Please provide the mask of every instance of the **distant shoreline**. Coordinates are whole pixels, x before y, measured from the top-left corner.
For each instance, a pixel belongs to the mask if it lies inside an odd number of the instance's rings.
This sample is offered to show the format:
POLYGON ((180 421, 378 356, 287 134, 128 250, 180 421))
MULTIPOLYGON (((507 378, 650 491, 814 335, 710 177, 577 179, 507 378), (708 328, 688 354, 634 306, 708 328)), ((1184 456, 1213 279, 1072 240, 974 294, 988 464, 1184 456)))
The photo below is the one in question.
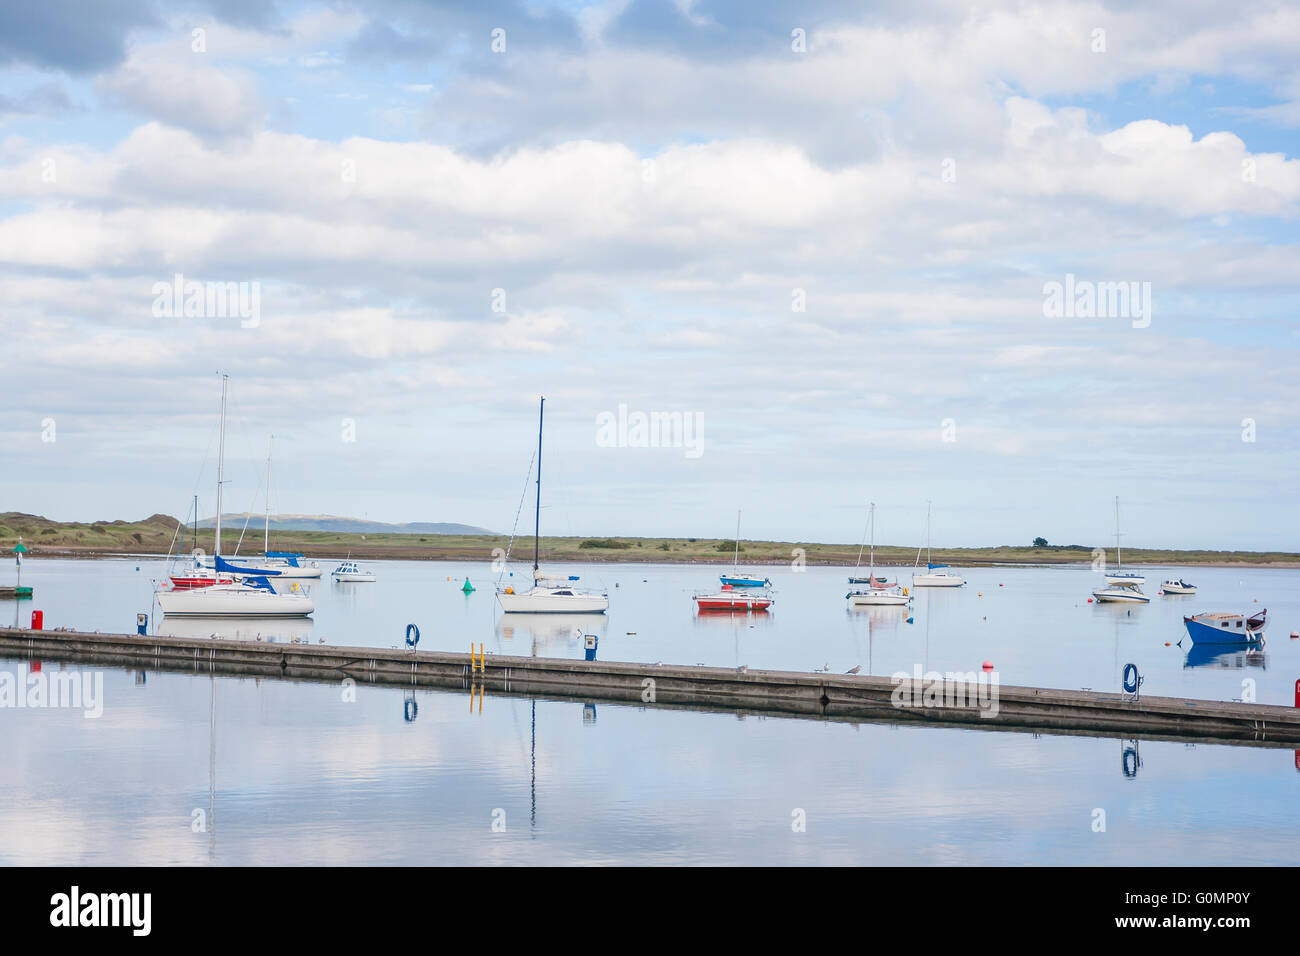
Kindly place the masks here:
MULTIPOLYGON (((731 562, 721 557, 669 558, 646 555, 608 556, 566 552, 561 554, 542 554, 542 564, 598 564, 621 565, 731 567, 731 562)), ((386 549, 354 549, 350 552, 308 550, 300 552, 308 559, 321 561, 366 560, 402 560, 453 563, 477 562, 490 563, 492 559, 478 551, 472 554, 438 553, 381 553, 386 549)), ((1147 571, 1170 568, 1251 568, 1300 569, 1300 556, 1292 560, 1277 561, 1168 559, 1126 561, 1124 566, 1147 571)), ((104 560, 133 557, 166 560, 168 554, 145 550, 140 551, 77 549, 33 549, 28 560, 42 557, 81 560, 104 560)), ((1090 562, 1060 561, 954 559, 946 563, 953 568, 1055 568, 1065 570, 1090 570, 1090 562)), ((806 565, 814 567, 837 567, 866 573, 867 568, 858 566, 853 561, 809 560, 806 565)), ((877 557, 876 571, 899 571, 918 567, 909 562, 898 562, 877 557)), ((743 566, 757 568, 792 567, 792 561, 756 560, 742 561, 743 566)), ((509 559, 512 565, 531 565, 531 548, 526 554, 517 552, 509 559)), ((241 556, 224 555, 236 564, 241 556)))
MULTIPOLYGON (((98 558, 111 556, 188 554, 196 545, 211 555, 214 543, 214 530, 183 528, 175 517, 157 514, 138 522, 60 522, 19 512, 0 514, 0 558, 11 551, 21 537, 32 557, 48 556, 98 558)), ((386 533, 381 534, 323 531, 272 531, 269 545, 274 550, 303 554, 313 559, 492 561, 511 544, 507 535, 386 533)), ((581 537, 544 537, 540 545, 543 564, 571 562, 731 566, 736 543, 731 539, 699 538, 581 537)), ((934 548, 932 561, 957 567, 1032 566, 1090 566, 1093 550, 1083 545, 1026 547, 934 548)), ((743 566, 779 567, 796 565, 852 567, 867 565, 860 543, 842 544, 741 540, 739 562, 743 566)), ((1300 553, 1170 549, 1124 548, 1125 565, 1140 567, 1265 567, 1300 568, 1300 553)), ((223 555, 230 556, 237 546, 245 556, 261 554, 262 529, 223 526, 223 555)), ((910 568, 917 560, 917 547, 876 546, 876 567, 910 568)), ((512 561, 532 564, 532 536, 518 536, 513 540, 512 561)), ((1105 550, 1106 561, 1113 564, 1114 548, 1105 550)))

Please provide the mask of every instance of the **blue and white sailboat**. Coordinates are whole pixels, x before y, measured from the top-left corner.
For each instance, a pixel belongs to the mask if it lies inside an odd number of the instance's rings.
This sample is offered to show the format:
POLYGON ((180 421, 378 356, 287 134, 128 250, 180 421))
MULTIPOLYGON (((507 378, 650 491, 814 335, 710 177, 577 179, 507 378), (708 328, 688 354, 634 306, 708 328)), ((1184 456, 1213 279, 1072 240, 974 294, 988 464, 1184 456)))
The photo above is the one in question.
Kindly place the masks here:
POLYGON ((724 572, 720 577, 721 584, 733 588, 748 588, 771 587, 771 581, 765 576, 761 576, 756 572, 738 569, 738 558, 741 512, 738 510, 736 537, 734 544, 733 568, 730 573, 724 572))
MULTIPOLYGON (((919 574, 914 571, 912 579, 912 587, 962 587, 965 583, 964 578, 960 575, 949 570, 947 565, 933 563, 930 544, 931 536, 931 504, 927 500, 927 573, 919 574)), ((919 564, 919 549, 917 560, 919 564)))

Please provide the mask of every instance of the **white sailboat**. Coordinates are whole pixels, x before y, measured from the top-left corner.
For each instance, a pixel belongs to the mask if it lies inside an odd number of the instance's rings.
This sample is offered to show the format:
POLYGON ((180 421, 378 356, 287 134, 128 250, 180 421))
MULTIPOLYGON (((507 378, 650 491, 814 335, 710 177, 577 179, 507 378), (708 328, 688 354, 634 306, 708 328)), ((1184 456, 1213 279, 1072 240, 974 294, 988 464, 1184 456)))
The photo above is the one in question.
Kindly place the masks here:
POLYGON ((1118 495, 1115 500, 1117 558, 1115 567, 1106 574, 1107 584, 1126 586, 1131 585, 1139 586, 1144 583, 1145 577, 1139 572, 1122 568, 1122 555, 1118 495))
POLYGON ((1107 586, 1093 591, 1093 597, 1097 602, 1150 604, 1150 597, 1144 594, 1140 587, 1145 579, 1144 575, 1123 568, 1119 516, 1119 500, 1117 495, 1115 499, 1117 560, 1115 569, 1105 573, 1107 586))
POLYGON ((570 579, 549 578, 542 573, 539 567, 540 513, 542 452, 542 438, 544 415, 544 396, 539 406, 539 428, 537 457, 538 467, 534 541, 533 588, 521 594, 509 586, 497 588, 496 595, 505 613, 604 613, 608 607, 608 594, 575 587, 570 579))
MULTIPOLYGON (((884 588, 873 587, 851 591, 845 596, 851 607, 865 606, 907 606, 911 600, 908 589, 896 586, 884 588)), ((869 580, 874 579, 874 514, 875 506, 873 501, 870 505, 869 518, 870 536, 869 580)))
POLYGON ((223 375, 218 465, 216 529, 213 560, 216 571, 247 576, 235 583, 223 583, 180 590, 164 590, 157 594, 158 604, 166 617, 235 617, 246 618, 303 617, 314 612, 314 604, 306 595, 295 593, 276 593, 265 576, 259 576, 255 570, 228 565, 220 556, 227 376, 223 375))
POLYGON ((914 571, 912 582, 913 587, 962 587, 965 583, 964 578, 958 574, 949 570, 947 565, 936 565, 932 562, 931 545, 931 504, 927 500, 927 541, 926 545, 927 561, 927 572, 919 575, 914 571))

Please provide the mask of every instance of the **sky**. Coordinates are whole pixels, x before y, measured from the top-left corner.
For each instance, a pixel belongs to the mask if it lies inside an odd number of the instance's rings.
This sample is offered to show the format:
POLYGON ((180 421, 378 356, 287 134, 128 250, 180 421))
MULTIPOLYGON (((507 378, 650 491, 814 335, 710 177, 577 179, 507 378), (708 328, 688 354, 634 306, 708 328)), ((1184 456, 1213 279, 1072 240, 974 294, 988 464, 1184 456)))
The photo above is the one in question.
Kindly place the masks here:
POLYGON ((52 0, 0 8, 0 508, 68 520, 127 519, 214 511, 221 374, 229 375, 225 511, 262 509, 268 438, 274 434, 273 511, 512 528, 533 462, 539 395, 546 400, 542 526, 545 534, 731 537, 740 510, 744 538, 856 542, 874 500, 879 543, 921 544, 931 501, 935 546, 1112 543, 1118 495, 1126 545, 1299 550, 1300 4, 1268 2, 767 3, 690 0, 519 3, 52 0), (676 415, 684 427, 653 444, 636 419, 676 415))

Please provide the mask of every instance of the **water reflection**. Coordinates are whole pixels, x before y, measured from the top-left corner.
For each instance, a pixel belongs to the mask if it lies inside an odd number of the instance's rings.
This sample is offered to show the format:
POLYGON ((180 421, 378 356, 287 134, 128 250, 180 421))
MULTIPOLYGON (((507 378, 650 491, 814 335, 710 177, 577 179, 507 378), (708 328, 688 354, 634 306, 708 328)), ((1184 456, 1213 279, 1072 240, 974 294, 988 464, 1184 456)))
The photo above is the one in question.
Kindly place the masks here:
POLYGON ((1188 651, 1184 666, 1188 668, 1203 667, 1223 669, 1243 669, 1249 667, 1266 669, 1266 659, 1263 644, 1256 646, 1245 646, 1193 644, 1188 651))
POLYGON ((1135 779, 1142 764, 1139 749, 1139 742, 1136 738, 1123 741, 1122 750, 1122 772, 1124 777, 1128 779, 1135 779))
POLYGON ((311 640, 313 620, 309 618, 249 618, 245 619, 213 618, 162 618, 157 622, 156 633, 165 636, 188 638, 301 643, 311 640))
POLYGON ((514 613, 501 615, 495 625, 502 652, 532 656, 555 656, 567 649, 582 651, 584 647, 584 635, 594 634, 598 640, 605 635, 608 620, 605 615, 540 613, 514 613))

